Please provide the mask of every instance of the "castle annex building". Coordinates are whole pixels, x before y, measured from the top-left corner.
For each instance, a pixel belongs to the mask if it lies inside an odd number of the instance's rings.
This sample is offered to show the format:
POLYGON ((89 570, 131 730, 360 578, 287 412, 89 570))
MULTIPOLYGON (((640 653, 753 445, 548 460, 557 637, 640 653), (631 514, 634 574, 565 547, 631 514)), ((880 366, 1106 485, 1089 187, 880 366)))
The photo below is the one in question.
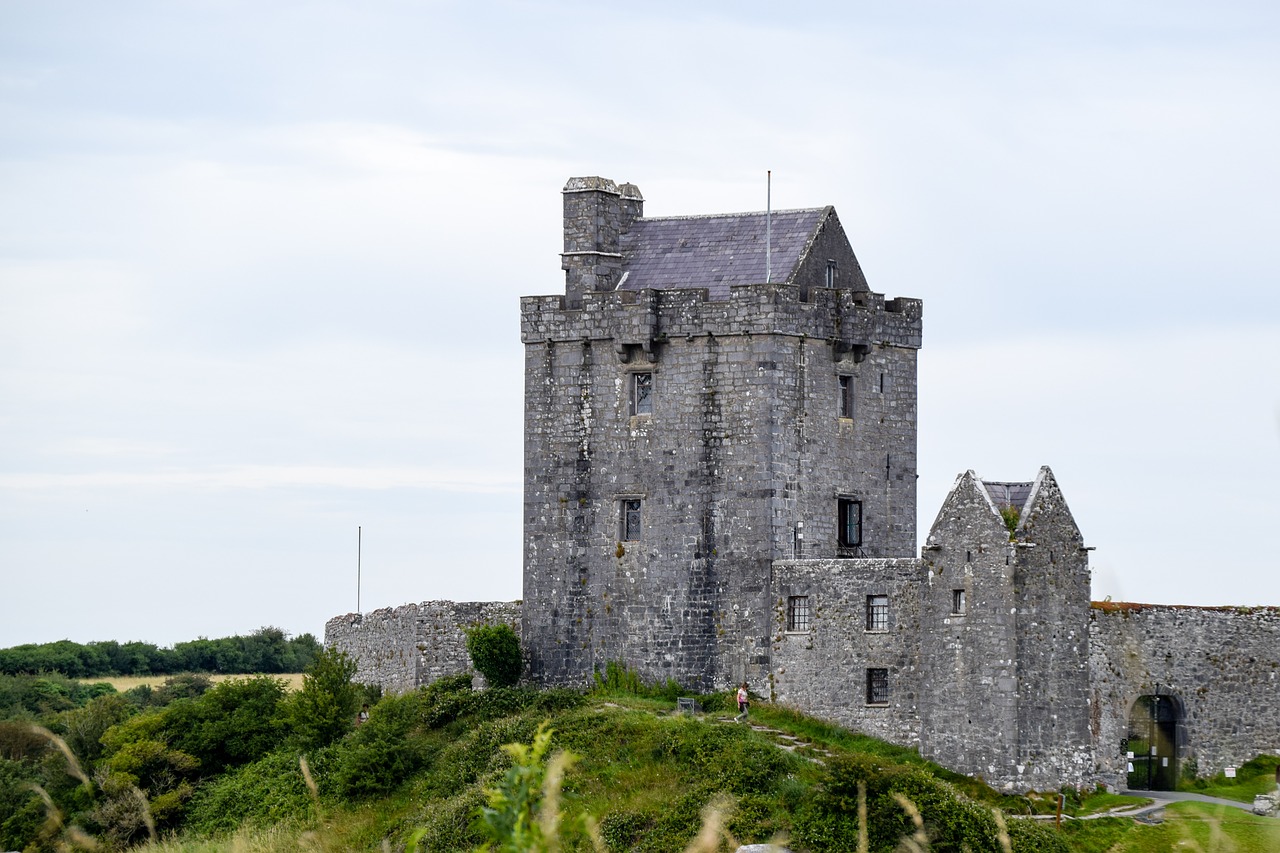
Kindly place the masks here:
POLYGON ((522 603, 429 603, 337 617, 326 625, 326 641, 356 655, 362 678, 399 691, 469 667, 461 632, 476 621, 505 621, 520 629, 531 680, 579 685, 610 660, 647 675, 706 691, 746 680, 756 693, 920 751, 943 765, 1017 790, 1106 781, 1168 787, 1189 763, 1208 774, 1280 747, 1280 611, 1090 603, 1088 550, 1049 468, 1027 482, 993 482, 965 472, 948 495, 920 553, 916 554, 916 358, 922 334, 922 303, 872 292, 833 208, 646 219, 639 188, 590 176, 571 179, 563 189, 565 293, 521 299, 521 331, 525 349, 524 599, 522 603))

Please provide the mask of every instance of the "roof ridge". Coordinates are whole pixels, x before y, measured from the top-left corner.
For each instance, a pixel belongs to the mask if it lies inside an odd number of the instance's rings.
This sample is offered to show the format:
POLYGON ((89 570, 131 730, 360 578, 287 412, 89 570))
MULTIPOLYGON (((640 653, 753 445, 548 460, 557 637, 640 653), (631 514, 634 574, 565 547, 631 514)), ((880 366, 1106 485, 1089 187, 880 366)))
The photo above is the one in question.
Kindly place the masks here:
POLYGON ((634 221, 638 222, 692 220, 749 216, 764 216, 770 213, 774 215, 789 213, 802 213, 821 212, 828 206, 819 206, 821 207, 780 209, 769 211, 747 211, 731 213, 721 213, 652 217, 643 217, 634 221))

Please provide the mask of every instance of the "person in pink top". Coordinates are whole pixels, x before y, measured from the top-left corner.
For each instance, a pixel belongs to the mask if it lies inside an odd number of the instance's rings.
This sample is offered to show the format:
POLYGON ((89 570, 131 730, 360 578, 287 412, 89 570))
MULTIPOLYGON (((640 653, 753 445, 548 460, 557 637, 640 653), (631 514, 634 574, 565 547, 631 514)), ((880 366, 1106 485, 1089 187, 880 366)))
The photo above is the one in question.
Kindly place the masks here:
POLYGON ((742 722, 746 720, 749 707, 749 696, 747 683, 743 682, 737 691, 737 701, 739 714, 734 718, 736 722, 742 722))

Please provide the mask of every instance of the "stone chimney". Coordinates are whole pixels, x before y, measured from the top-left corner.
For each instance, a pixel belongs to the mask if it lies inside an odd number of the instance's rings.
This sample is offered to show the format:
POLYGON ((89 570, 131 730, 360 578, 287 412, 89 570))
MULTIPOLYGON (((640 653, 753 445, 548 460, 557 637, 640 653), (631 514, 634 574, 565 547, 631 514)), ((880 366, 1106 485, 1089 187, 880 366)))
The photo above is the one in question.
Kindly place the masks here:
POLYGON ((599 177, 577 177, 569 179, 563 190, 564 230, 564 251, 562 255, 562 267, 566 273, 566 301, 569 308, 581 307, 583 293, 590 290, 611 291, 617 288, 621 279, 622 257, 619 243, 620 237, 634 221, 643 216, 643 199, 638 188, 632 184, 616 185, 613 181, 599 177))

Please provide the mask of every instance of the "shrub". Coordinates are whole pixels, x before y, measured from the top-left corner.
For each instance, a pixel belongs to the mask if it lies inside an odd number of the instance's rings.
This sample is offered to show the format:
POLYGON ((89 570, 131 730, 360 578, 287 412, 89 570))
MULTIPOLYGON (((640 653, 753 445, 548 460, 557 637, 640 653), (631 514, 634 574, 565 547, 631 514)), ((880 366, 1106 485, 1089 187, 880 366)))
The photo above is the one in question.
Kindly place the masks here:
POLYGON ((510 687, 518 683, 523 667, 519 639, 509 624, 477 625, 467 631, 467 648, 474 667, 491 686, 510 687))
POLYGON ((172 745, 200 759, 202 775, 206 776, 256 760, 277 746, 283 737, 285 729, 282 718, 282 704, 287 692, 282 682, 267 676, 223 681, 196 700, 178 700, 163 710, 164 729, 172 745))
POLYGON ((84 707, 64 713, 58 725, 59 731, 63 734, 68 745, 80 760, 92 765, 101 756, 103 749, 101 738, 108 729, 122 722, 136 712, 124 695, 113 693, 97 697, 84 707))
POLYGON ((389 792, 428 762, 438 748, 424 743, 413 731, 422 718, 423 705, 431 700, 425 691, 385 698, 373 708, 367 721, 348 739, 336 746, 334 776, 340 791, 345 797, 360 798, 389 792))
POLYGON ((316 656, 304 679, 302 689, 291 697, 287 707, 288 718, 296 741, 302 749, 309 750, 327 745, 348 732, 353 728, 362 692, 352 681, 357 669, 356 661, 342 651, 335 649, 326 649, 316 656))
POLYGON ((603 675, 598 670, 593 673, 593 685, 592 692, 602 694, 627 694, 675 702, 678 697, 686 695, 686 691, 673 679, 668 678, 665 682, 650 683, 622 662, 607 661, 603 675))
MULTIPOLYGON (((830 757, 820 792, 796 816, 794 839, 816 851, 853 849, 857 842, 858 788, 865 790, 867 813, 867 833, 872 851, 895 849, 902 839, 915 833, 914 823, 897 798, 904 797, 920 812, 932 849, 997 853, 1001 850, 1000 829, 990 809, 959 797, 952 788, 921 767, 883 765, 866 755, 848 754, 830 757)), ((1061 837, 1037 827, 1022 827, 1009 833, 1015 851, 1068 851, 1061 837)))
MULTIPOLYGON (((226 773, 203 785, 188 806, 187 828, 198 833, 229 832, 245 824, 270 825, 312 816, 312 799, 301 772, 297 754, 289 750, 278 750, 252 763, 226 773)), ((326 750, 322 750, 308 760, 314 775, 322 782, 330 776, 330 764, 326 750)))

